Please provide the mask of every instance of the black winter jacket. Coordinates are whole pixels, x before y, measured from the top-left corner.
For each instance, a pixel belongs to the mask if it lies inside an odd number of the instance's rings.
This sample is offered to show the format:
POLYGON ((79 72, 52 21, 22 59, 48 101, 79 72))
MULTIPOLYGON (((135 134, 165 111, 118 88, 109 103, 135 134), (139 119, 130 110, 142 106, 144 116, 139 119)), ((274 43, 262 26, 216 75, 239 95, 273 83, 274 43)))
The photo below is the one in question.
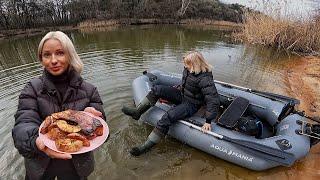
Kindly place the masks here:
POLYGON ((182 80, 182 93, 184 98, 188 100, 188 101, 197 105, 206 105, 206 122, 210 124, 212 120, 216 118, 219 109, 220 103, 219 96, 216 89, 213 78, 212 73, 213 72, 198 73, 200 74, 191 73, 185 68, 184 68, 182 80))
MULTIPOLYGON (((82 79, 80 75, 73 70, 68 73, 69 85, 64 96, 65 97, 60 97, 58 92, 53 83, 48 79, 48 75, 44 72, 42 76, 31 80, 23 89, 19 97, 18 109, 15 115, 15 124, 12 133, 15 147, 17 148, 19 152, 25 159, 25 165, 28 175, 32 177, 32 179, 40 179, 46 169, 50 160, 50 158, 36 147, 35 141, 38 136, 38 130, 40 125, 46 117, 53 113, 68 109, 79 110, 83 110, 87 107, 93 107, 103 113, 104 118, 105 120, 105 114, 102 105, 101 99, 96 88, 82 79)), ((87 176, 94 170, 94 160, 92 151, 91 152, 78 155, 73 155, 72 158, 73 163, 79 176, 87 176)))

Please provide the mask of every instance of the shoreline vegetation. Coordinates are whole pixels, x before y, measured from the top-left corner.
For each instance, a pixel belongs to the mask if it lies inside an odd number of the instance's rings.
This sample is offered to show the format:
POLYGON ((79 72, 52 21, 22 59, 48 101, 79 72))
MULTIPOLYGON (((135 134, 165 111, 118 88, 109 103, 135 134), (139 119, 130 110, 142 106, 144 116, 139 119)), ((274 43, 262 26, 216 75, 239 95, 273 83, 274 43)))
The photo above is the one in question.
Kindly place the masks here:
POLYGON ((75 0, 65 1, 44 0, 34 2, 32 1, 20 4, 17 0, 10 3, 7 1, 0 1, 0 39, 16 37, 30 36, 54 30, 60 30, 62 31, 76 29, 87 31, 125 25, 167 24, 211 26, 224 27, 224 29, 232 30, 232 40, 244 43, 261 45, 278 49, 283 49, 298 55, 305 56, 309 55, 320 56, 320 13, 306 20, 296 20, 288 15, 284 17, 272 3, 266 1, 264 9, 270 11, 272 15, 267 15, 250 9, 238 4, 226 4, 222 3, 218 0, 203 0, 199 1, 183 0, 171 1, 173 0, 137 0, 133 1, 125 0, 97 0, 77 1, 75 0))
POLYGON ((168 24, 187 25, 207 25, 224 26, 237 28, 243 26, 239 23, 228 21, 219 20, 207 19, 184 19, 180 20, 170 19, 121 19, 119 20, 90 20, 82 22, 78 24, 78 28, 94 28, 110 26, 119 25, 135 25, 156 24, 168 24))
POLYGON ((226 4, 222 3, 218 0, 203 0, 199 1, 185 0, 103 0, 93 0, 79 1, 75 0, 63 1, 48 0, 38 1, 10 1, 0 1, 0 38, 4 38, 8 37, 34 34, 50 30, 56 30, 75 29, 85 27, 97 27, 118 25, 143 24, 188 24, 196 22, 202 24, 214 24, 213 21, 241 23, 242 17, 245 7, 238 4, 226 4))
POLYGON ((25 29, 1 30, 0 31, 0 40, 9 38, 14 37, 20 37, 31 36, 45 33, 49 31, 56 30, 64 31, 69 30, 73 30, 77 29, 89 31, 104 28, 120 26, 129 25, 136 25, 167 24, 184 25, 215 26, 230 30, 240 29, 243 24, 229 21, 218 20, 206 19, 185 19, 178 21, 174 19, 119 19, 105 20, 101 20, 91 19, 93 20, 88 20, 81 22, 77 25, 71 26, 60 26, 44 27, 25 29))
POLYGON ((307 20, 294 20, 279 18, 274 18, 267 16, 263 14, 259 14, 250 12, 246 12, 244 16, 244 21, 242 29, 239 31, 234 33, 233 36, 236 41, 252 44, 257 44, 267 46, 292 52, 295 54, 303 56, 320 56, 320 15, 314 16, 307 20))

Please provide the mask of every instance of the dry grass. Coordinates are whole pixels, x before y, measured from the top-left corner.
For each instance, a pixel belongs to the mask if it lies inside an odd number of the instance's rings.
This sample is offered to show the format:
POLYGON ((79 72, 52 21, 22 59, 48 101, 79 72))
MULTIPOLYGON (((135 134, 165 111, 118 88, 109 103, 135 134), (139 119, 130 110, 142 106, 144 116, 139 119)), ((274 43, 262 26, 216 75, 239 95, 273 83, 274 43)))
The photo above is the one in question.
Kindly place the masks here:
POLYGON ((180 20, 179 24, 194 25, 207 25, 224 26, 233 27, 238 28, 236 27, 241 27, 242 25, 241 23, 237 23, 229 21, 216 20, 208 19, 182 19, 184 20, 180 20))
POLYGON ((102 27, 111 26, 120 24, 120 22, 116 20, 86 20, 88 21, 84 21, 78 24, 78 27, 81 28, 91 28, 96 27, 94 28, 102 27))
POLYGON ((311 19, 311 20, 297 21, 281 18, 273 18, 265 15, 252 12, 246 12, 244 16, 244 25, 242 31, 238 32, 234 34, 235 39, 252 44, 258 44, 270 46, 288 50, 299 54, 303 54, 320 55, 320 16, 317 16, 311 19))

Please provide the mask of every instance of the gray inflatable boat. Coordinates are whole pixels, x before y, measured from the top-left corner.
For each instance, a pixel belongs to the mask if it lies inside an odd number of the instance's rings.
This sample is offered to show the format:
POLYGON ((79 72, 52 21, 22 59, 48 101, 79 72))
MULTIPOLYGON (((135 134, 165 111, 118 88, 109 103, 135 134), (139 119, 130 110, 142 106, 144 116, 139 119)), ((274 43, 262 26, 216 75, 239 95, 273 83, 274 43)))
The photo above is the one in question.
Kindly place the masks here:
MULTIPOLYGON (((292 104, 299 103, 299 101, 289 97, 265 92, 261 92, 222 82, 214 81, 219 94, 221 105, 227 107, 235 97, 242 97, 249 100, 249 105, 246 111, 253 113, 266 125, 263 132, 259 138, 251 136, 220 126, 213 122, 212 125, 212 131, 205 133, 201 132, 201 126, 205 121, 201 113, 197 113, 193 116, 187 119, 183 119, 171 126, 168 134, 180 141, 214 156, 246 168, 259 171, 279 166, 290 166, 296 161, 306 156, 310 149, 310 138, 299 134, 304 125, 298 122, 306 121, 306 118, 298 114, 291 113, 292 104)), ((182 76, 178 74, 170 74, 158 70, 154 70, 134 79, 132 85, 135 105, 137 106, 148 93, 154 85, 159 84, 172 86, 180 84, 182 76)), ((155 105, 142 115, 141 120, 155 127, 157 122, 172 105, 158 101, 155 105)))

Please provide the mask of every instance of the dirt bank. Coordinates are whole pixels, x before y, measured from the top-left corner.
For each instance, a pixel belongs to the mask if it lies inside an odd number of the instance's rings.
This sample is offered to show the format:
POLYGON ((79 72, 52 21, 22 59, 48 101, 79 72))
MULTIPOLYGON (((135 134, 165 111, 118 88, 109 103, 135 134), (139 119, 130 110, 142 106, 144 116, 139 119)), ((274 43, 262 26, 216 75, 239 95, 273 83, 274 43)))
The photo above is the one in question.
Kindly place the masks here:
MULTIPOLYGON (((287 64, 287 69, 285 73, 286 75, 285 80, 286 86, 286 90, 285 90, 287 94, 300 100, 301 102, 297 109, 303 110, 310 116, 320 116, 320 59, 313 57, 303 57, 297 61, 287 64)), ((320 166, 319 168, 318 163, 320 156, 320 143, 312 147, 310 152, 307 157, 303 159, 289 170, 289 172, 296 174, 295 177, 297 179, 318 179, 320 176, 320 166)))
POLYGON ((286 73, 286 77, 285 81, 286 85, 286 93, 290 96, 297 98, 301 101, 298 107, 300 110, 304 110, 308 115, 313 116, 320 116, 320 59, 313 57, 305 57, 297 61, 292 62, 287 65, 288 67, 286 73))

